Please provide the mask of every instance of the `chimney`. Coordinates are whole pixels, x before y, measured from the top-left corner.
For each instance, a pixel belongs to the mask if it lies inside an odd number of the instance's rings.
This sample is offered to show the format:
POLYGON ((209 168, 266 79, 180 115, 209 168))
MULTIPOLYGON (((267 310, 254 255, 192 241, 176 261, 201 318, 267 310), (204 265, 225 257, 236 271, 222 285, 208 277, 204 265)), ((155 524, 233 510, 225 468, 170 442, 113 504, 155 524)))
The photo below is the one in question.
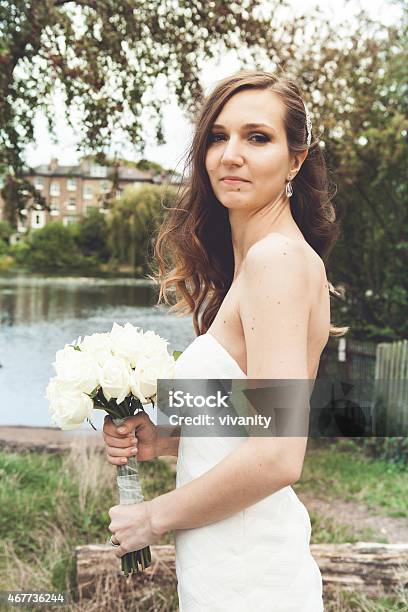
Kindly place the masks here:
POLYGON ((83 172, 87 174, 90 172, 91 162, 89 158, 85 157, 80 160, 80 167, 83 172))
POLYGON ((48 166, 50 171, 55 171, 58 167, 58 159, 56 158, 52 158, 48 166))

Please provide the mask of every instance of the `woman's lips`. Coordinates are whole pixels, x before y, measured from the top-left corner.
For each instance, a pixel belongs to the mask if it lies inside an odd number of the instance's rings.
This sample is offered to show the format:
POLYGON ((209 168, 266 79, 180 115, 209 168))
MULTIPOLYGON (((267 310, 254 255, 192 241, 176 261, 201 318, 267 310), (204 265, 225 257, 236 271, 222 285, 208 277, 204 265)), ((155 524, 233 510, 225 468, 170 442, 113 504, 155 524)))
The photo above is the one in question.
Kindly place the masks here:
POLYGON ((249 182, 241 179, 221 179, 222 181, 223 182, 231 184, 246 182, 249 182))

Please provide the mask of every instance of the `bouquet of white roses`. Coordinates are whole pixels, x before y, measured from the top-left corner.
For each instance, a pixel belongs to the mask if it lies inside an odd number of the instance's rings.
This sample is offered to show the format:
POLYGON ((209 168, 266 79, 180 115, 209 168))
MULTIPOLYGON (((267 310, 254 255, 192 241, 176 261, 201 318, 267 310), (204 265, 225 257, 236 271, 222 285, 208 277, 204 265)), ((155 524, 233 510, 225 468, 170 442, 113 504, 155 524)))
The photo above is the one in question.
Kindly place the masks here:
MULTIPOLYGON (((128 322, 122 327, 114 322, 111 332, 93 334, 68 344, 56 353, 56 360, 53 365, 57 375, 51 378, 46 389, 46 397, 49 402, 49 408, 54 424, 65 430, 77 428, 86 419, 92 424, 90 420, 94 408, 105 410, 112 418, 116 425, 120 425, 129 416, 140 410, 144 410, 143 404, 151 403, 154 407, 157 396, 157 379, 174 379, 175 357, 169 354, 167 348, 168 342, 151 330, 144 332, 128 322)), ((117 480, 121 504, 140 503, 143 499, 139 478, 136 457, 130 456, 126 465, 117 467, 117 480)), ((122 558, 122 569, 125 575, 145 569, 151 562, 150 548, 146 547, 141 550, 125 554, 122 558)))

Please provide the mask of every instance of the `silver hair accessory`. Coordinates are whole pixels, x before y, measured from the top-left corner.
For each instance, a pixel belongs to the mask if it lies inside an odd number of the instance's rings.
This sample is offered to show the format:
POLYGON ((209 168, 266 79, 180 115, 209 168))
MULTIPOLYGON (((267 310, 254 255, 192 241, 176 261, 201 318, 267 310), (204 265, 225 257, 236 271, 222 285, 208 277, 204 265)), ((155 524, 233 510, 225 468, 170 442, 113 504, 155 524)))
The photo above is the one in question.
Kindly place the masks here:
MULTIPOLYGON (((307 109, 304 101, 302 100, 305 112, 306 118, 306 122, 307 136, 306 143, 308 147, 310 147, 312 135, 312 124, 311 117, 307 109)), ((285 189, 286 196, 289 198, 293 195, 293 189, 291 181, 292 181, 292 177, 290 176, 286 184, 285 189)))
POLYGON ((303 103, 306 116, 306 122, 307 136, 307 140, 306 142, 308 147, 309 147, 311 143, 312 133, 311 135, 312 129, 312 124, 311 117, 307 109, 304 101, 302 100, 303 103))

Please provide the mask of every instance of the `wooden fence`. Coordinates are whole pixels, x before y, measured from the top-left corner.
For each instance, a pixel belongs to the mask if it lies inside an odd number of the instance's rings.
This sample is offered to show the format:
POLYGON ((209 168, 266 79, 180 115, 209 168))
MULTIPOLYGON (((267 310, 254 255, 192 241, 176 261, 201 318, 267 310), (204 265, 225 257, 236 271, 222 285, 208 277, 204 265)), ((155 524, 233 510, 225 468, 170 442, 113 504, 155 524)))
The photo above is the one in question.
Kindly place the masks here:
POLYGON ((367 381, 367 391, 364 396, 366 400, 364 407, 370 409, 373 426, 372 431, 378 436, 408 436, 408 340, 377 344, 370 342, 359 341, 346 338, 330 338, 322 354, 317 377, 346 382, 359 381, 360 387, 364 387, 363 382, 367 381))
POLYGON ((318 377, 339 377, 345 380, 359 379, 360 380, 373 380, 375 376, 376 348, 376 343, 342 338, 335 338, 331 337, 328 342, 322 354, 318 373, 318 377))
POLYGON ((375 368, 375 415, 377 428, 382 430, 386 436, 408 436, 408 340, 405 339, 391 343, 381 343, 377 345, 375 368))

